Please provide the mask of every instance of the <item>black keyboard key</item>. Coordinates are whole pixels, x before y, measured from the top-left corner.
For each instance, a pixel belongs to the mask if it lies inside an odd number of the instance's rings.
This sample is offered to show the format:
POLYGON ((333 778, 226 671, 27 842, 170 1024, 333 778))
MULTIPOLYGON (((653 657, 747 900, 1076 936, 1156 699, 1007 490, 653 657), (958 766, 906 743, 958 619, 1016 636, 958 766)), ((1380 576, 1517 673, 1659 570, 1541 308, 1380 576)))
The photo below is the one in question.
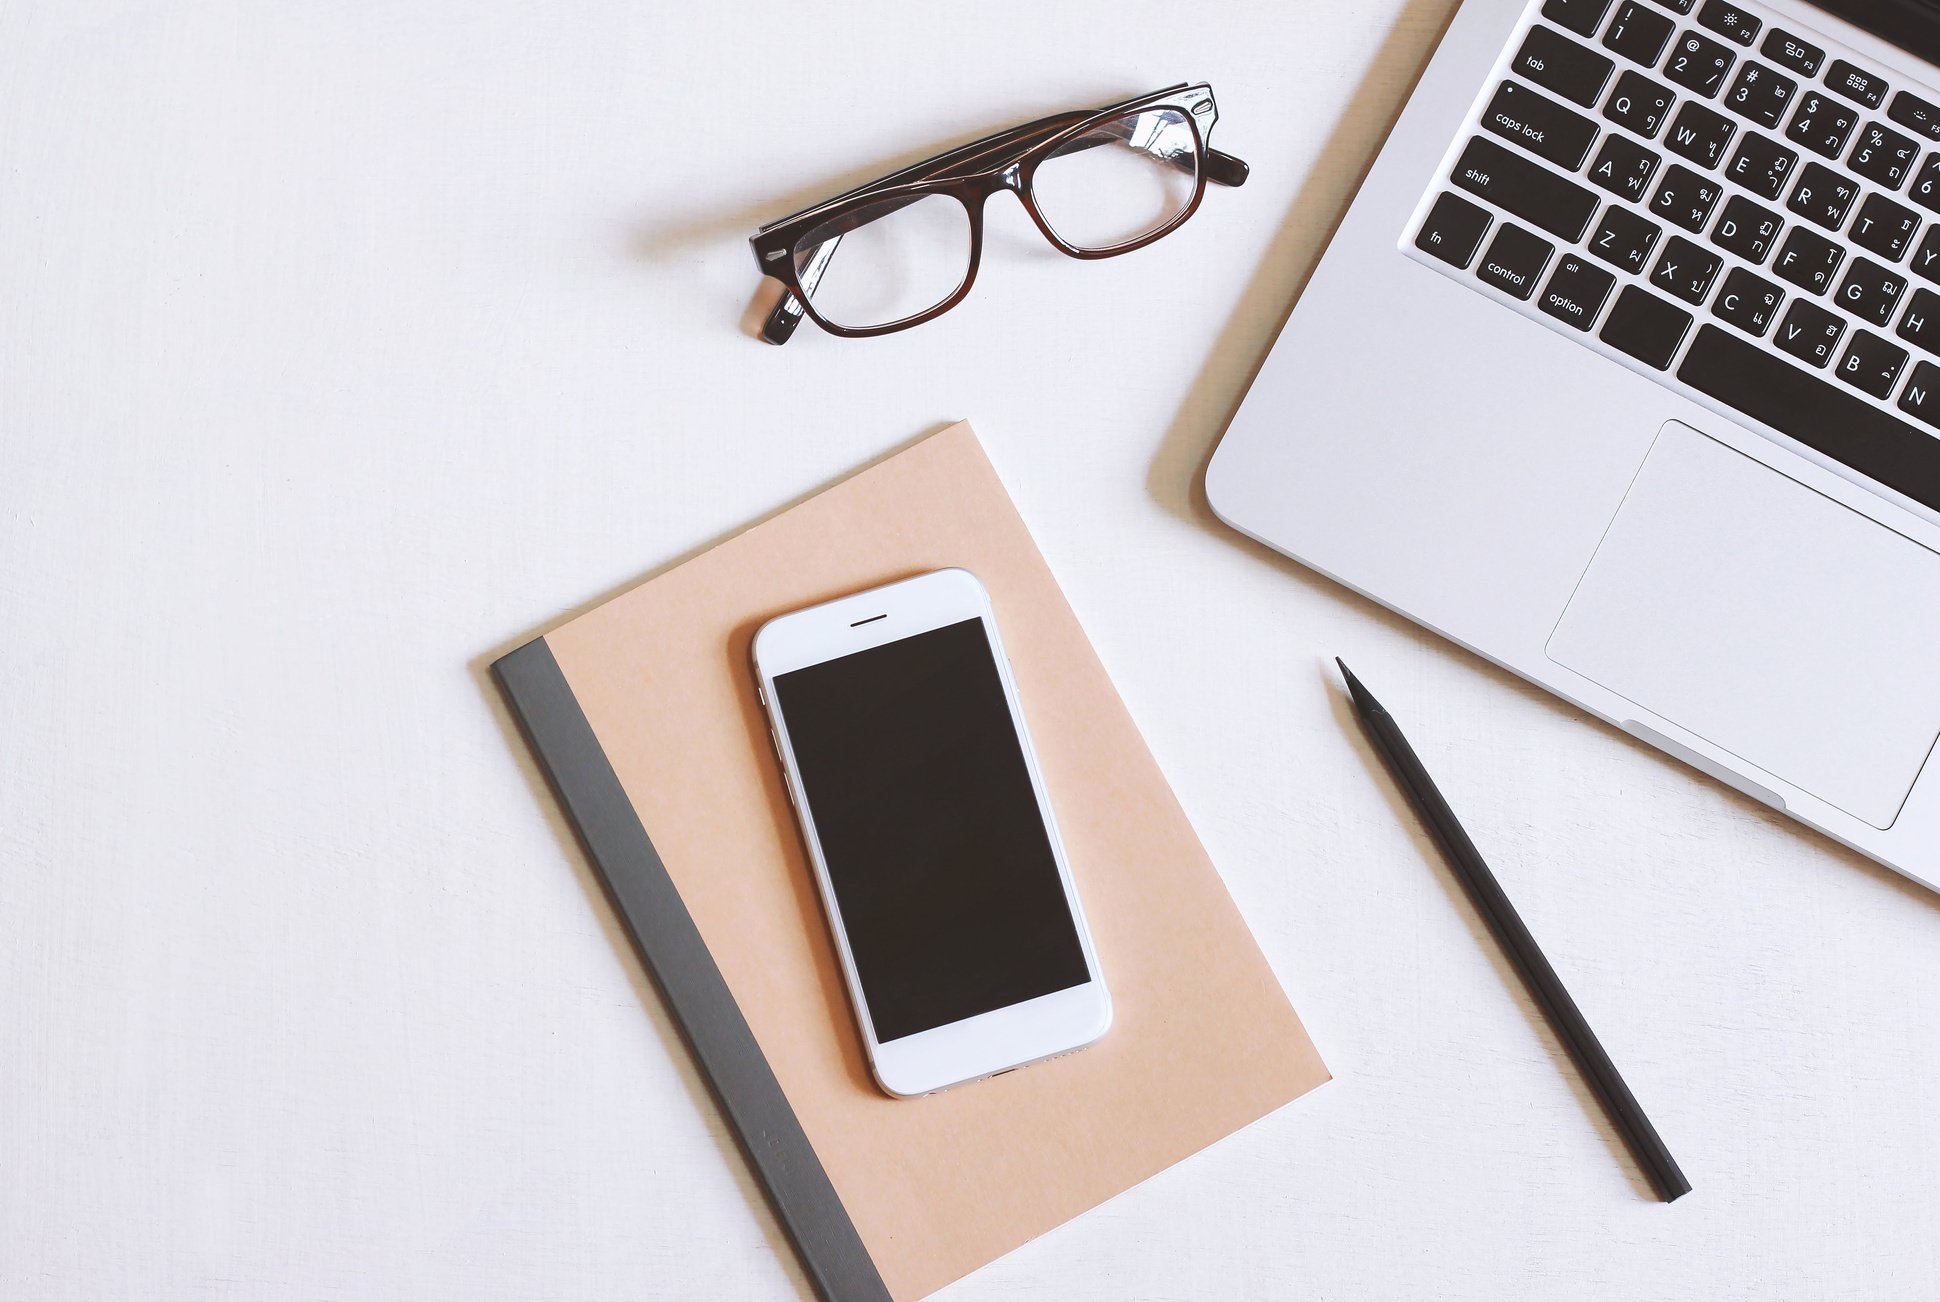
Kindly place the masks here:
POLYGON ((1613 205, 1608 206, 1590 241, 1590 250, 1597 258, 1634 274, 1641 274, 1649 254, 1659 237, 1662 229, 1633 211, 1613 205))
POLYGON ((1587 331, 1615 283, 1615 276, 1589 262, 1583 255, 1565 250, 1540 298, 1539 306, 1542 311, 1570 324, 1580 331, 1587 331))
POLYGON ((1766 57, 1807 77, 1815 76, 1824 56, 1824 50, 1780 29, 1772 29, 1760 49, 1766 57))
POLYGON ((1908 196, 1914 202, 1932 211, 1940 212, 1940 153, 1928 155, 1916 176, 1908 196))
POLYGON ((1940 427, 1940 367, 1924 361, 1916 363, 1911 377, 1897 404, 1900 409, 1936 427, 1940 427))
POLYGON ((1795 300, 1786 313, 1775 338, 1778 348, 1816 367, 1824 367, 1830 359, 1845 328, 1843 320, 1835 314, 1804 300, 1795 300))
POLYGON ((1663 70, 1667 79, 1703 96, 1709 97, 1717 94, 1737 57, 1731 49, 1707 37, 1688 31, 1680 35, 1663 70))
POLYGON ((1706 0, 1698 16, 1698 24, 1722 35, 1727 39, 1746 48, 1752 45, 1763 24, 1760 19, 1724 0, 1706 0))
POLYGON ((1786 204, 1790 211, 1830 230, 1838 230, 1860 190, 1855 181, 1816 162, 1808 162, 1786 204))
POLYGON ((1701 231, 1723 189, 1718 182, 1699 175, 1680 165, 1673 164, 1666 171, 1649 206, 1652 212, 1690 231, 1701 231))
POLYGON ((1940 108, 1905 91, 1900 91, 1894 95, 1888 107, 1888 117, 1897 123, 1921 134, 1932 140, 1940 141, 1940 108))
POLYGON ((1833 61, 1825 74, 1825 83, 1832 90, 1869 108, 1879 108, 1888 86, 1883 78, 1863 70, 1843 59, 1833 61))
POLYGON ((1659 370, 1667 369, 1693 320, 1689 313, 1633 285, 1623 288, 1597 336, 1616 349, 1659 370))
POLYGON ((1886 486, 1940 510, 1940 439, 1720 328, 1708 324, 1700 329, 1677 374, 1689 386, 1847 465, 1886 486))
POLYGON ((1595 104, 1614 68, 1612 60, 1547 28, 1537 26, 1530 29, 1512 65, 1511 72, 1587 108, 1595 104))
POLYGON ((1927 233, 1915 251, 1909 264, 1909 268, 1913 273, 1940 284, 1940 223, 1928 227, 1927 233))
POLYGON ((1940 295, 1923 288, 1916 288, 1913 293, 1904 316, 1896 331, 1898 335, 1931 354, 1940 355, 1940 295))
POLYGON ((1579 239, 1599 204, 1593 192, 1551 172, 1483 137, 1471 138, 1450 177, 1455 185, 1485 198, 1512 214, 1572 243, 1579 239))
POLYGON ((1466 269, 1492 219, 1486 210, 1456 195, 1444 192, 1438 196, 1418 232, 1414 242, 1417 248, 1456 267, 1466 269))
POLYGON ((1656 0, 1657 3, 1682 15, 1688 15, 1692 10, 1695 4, 1695 0, 1656 0))
POLYGON ((1705 167, 1716 167, 1723 158, 1725 150, 1736 130, 1735 124, 1728 118, 1695 101, 1687 101, 1681 106, 1665 140, 1666 147, 1678 154, 1705 167))
POLYGON ((1799 107, 1785 133, 1787 138, 1828 158, 1838 158, 1858 119, 1858 112, 1816 91, 1808 91, 1801 97, 1799 107))
POLYGON ((1742 268, 1735 268, 1728 273, 1711 309, 1714 315, 1757 337, 1762 337, 1769 327, 1785 293, 1777 286, 1742 268))
POLYGON ((1490 131, 1569 171, 1580 166, 1599 129, 1594 122, 1515 82, 1503 81, 1483 114, 1482 125, 1490 131))
POLYGON ((1917 160, 1919 152, 1917 144, 1911 139, 1876 123, 1869 122, 1862 127, 1847 161, 1851 170, 1890 191, 1898 190, 1917 160))
POLYGON ((1796 153, 1757 133, 1747 131, 1726 173, 1732 180, 1764 198, 1774 201, 1778 198, 1798 160, 1796 153))
POLYGON ((1621 74, 1603 112, 1606 118, 1647 139, 1655 138, 1675 97, 1673 92, 1637 72, 1628 70, 1621 74))
POLYGON ((1651 284, 1664 291, 1693 304, 1702 304, 1723 263, 1723 259, 1681 236, 1673 236, 1667 243, 1650 277, 1651 284))
POLYGON ((1908 283, 1902 278, 1866 258, 1855 258, 1833 300, 1854 315, 1882 327, 1888 324, 1908 283))
POLYGON ((1592 183, 1637 203, 1643 202, 1649 182, 1659 163, 1659 156, 1619 134, 1612 133, 1606 136, 1586 175, 1592 183))
POLYGON ((1637 0, 1624 0, 1604 37, 1602 44, 1626 58, 1648 67, 1654 65, 1675 31, 1675 22, 1665 15, 1649 8, 1637 0))
POLYGON ((1747 61, 1723 101, 1731 110, 1770 129, 1777 129, 1797 89, 1797 82, 1756 62, 1747 61))
POLYGON ((1877 398, 1888 398, 1909 356, 1906 350, 1881 337, 1864 330, 1857 330, 1835 371, 1840 379, 1877 398))
POLYGON ((1553 252, 1553 246, 1544 239, 1510 223, 1503 223, 1477 267, 1476 277, 1521 300, 1530 298, 1553 252))
POLYGON ((1911 245, 1920 225, 1920 218, 1914 211, 1880 194, 1866 196, 1855 217, 1849 235, 1853 242, 1891 262, 1898 262, 1911 245))
POLYGON ((1733 195, 1728 199, 1711 235, 1712 242, 1754 265, 1761 265, 1773 246, 1784 222, 1779 215, 1739 195, 1733 195))
POLYGON ((1830 288, 1835 274, 1844 257, 1844 250, 1841 246, 1806 228, 1794 226, 1787 236, 1771 269, 1781 278, 1812 293, 1824 293, 1830 288))
POLYGON ((1544 18, 1584 37, 1593 37, 1612 0, 1546 0, 1541 13, 1544 18))

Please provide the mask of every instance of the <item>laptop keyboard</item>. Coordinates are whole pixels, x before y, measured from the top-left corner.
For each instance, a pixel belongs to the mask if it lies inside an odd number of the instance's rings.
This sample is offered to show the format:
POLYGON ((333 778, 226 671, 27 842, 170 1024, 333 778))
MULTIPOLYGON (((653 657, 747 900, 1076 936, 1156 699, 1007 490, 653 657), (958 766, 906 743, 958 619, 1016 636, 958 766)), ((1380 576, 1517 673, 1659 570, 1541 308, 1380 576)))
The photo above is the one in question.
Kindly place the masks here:
POLYGON ((1478 97, 1478 110, 1451 147, 1452 166, 1424 196, 1403 246, 1423 262, 1701 402, 1761 423, 1908 497, 1940 511, 1940 93, 1891 77, 1788 18, 1783 27, 1756 6, 1711 0, 1535 0, 1478 97))

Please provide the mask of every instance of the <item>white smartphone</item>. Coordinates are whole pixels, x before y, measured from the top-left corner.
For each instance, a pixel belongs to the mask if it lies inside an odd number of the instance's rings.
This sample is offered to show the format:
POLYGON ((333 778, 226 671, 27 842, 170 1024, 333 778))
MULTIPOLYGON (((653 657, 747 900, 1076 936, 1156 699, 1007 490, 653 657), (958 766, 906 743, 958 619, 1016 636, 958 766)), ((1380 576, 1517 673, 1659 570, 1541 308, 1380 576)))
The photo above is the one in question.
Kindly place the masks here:
POLYGON ((1081 1048, 1107 1032, 1113 1012, 985 590, 970 572, 948 568, 777 617, 759 629, 752 648, 759 688, 876 1080, 892 1096, 918 1096, 1081 1048))

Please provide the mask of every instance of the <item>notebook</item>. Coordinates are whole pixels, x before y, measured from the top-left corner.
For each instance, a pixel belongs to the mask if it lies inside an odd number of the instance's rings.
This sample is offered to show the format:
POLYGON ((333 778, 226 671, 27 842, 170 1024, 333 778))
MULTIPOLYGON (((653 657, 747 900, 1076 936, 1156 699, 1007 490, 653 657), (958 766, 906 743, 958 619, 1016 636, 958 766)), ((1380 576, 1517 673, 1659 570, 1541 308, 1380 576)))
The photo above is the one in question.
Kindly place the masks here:
POLYGON ((919 1299, 1237 1130, 1326 1080, 1328 1074, 970 427, 958 423, 530 641, 493 665, 511 706, 817 1290, 827 1299, 919 1299), (774 614, 949 565, 970 569, 988 587, 1116 1011, 1112 1031, 1085 1051, 919 1100, 893 1100, 874 1087, 756 693, 749 652, 753 632, 774 614))

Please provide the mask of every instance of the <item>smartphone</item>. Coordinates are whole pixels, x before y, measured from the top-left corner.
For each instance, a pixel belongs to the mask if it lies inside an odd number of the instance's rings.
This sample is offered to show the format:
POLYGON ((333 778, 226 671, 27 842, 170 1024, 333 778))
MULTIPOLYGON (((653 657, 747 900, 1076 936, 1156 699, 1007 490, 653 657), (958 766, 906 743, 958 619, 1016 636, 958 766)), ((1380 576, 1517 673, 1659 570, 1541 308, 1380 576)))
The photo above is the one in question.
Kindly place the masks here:
POLYGON ((1081 1048, 1107 1033, 1113 1012, 985 590, 969 571, 947 568, 777 617, 759 629, 752 648, 759 689, 876 1081, 891 1096, 919 1096, 1081 1048))

